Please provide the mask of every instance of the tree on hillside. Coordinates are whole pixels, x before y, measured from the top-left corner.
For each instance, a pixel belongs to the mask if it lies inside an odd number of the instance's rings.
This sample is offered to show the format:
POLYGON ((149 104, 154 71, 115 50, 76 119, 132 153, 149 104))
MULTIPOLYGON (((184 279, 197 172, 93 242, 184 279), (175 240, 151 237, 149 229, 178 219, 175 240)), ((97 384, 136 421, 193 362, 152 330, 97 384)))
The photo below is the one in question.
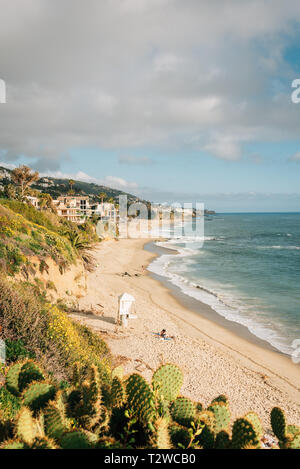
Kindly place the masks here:
POLYGON ((16 199, 17 197, 17 193, 15 185, 11 184, 9 184, 4 187, 4 194, 5 198, 10 199, 16 199))
POLYGON ((107 194, 104 192, 102 192, 98 194, 98 198, 100 198, 101 202, 102 206, 104 201, 105 200, 107 199, 107 194))
POLYGON ((20 193, 19 194, 20 199, 23 201, 27 193, 30 186, 39 179, 39 174, 37 171, 33 172, 28 166, 24 165, 22 165, 17 168, 13 169, 11 174, 12 180, 19 188, 20 193))
POLYGON ((46 193, 41 193, 38 195, 39 201, 39 206, 41 210, 53 209, 53 200, 50 194, 46 193))
POLYGON ((75 185, 75 181, 71 179, 68 181, 70 188, 68 193, 71 195, 75 194, 74 193, 73 186, 75 185))

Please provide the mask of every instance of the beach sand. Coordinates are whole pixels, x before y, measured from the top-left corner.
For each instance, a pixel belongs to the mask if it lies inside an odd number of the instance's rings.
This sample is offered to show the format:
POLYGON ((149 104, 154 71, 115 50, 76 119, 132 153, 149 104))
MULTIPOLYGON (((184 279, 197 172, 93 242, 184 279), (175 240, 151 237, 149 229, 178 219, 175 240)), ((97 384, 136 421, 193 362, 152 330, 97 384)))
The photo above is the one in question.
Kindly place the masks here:
POLYGON ((270 431, 269 415, 272 407, 279 406, 285 410, 289 423, 300 424, 300 366, 293 363, 290 358, 274 351, 269 347, 265 347, 258 341, 245 339, 229 328, 225 328, 208 318, 210 310, 213 318, 215 314, 208 306, 198 302, 198 313, 187 308, 160 282, 153 278, 142 266, 147 267, 155 255, 142 247, 150 240, 134 239, 122 239, 101 242, 94 251, 98 265, 97 269, 88 275, 88 286, 87 295, 78 302, 80 311, 70 314, 73 318, 92 327, 94 331, 98 331, 108 344, 115 359, 115 365, 122 364, 126 373, 138 372, 150 381, 153 372, 160 364, 170 362, 178 364, 184 373, 184 383, 182 389, 182 394, 207 406, 218 394, 226 394, 229 398, 233 418, 241 416, 250 410, 257 412, 263 421, 265 430, 270 431), (126 330, 115 324, 118 307, 118 296, 126 291, 136 298, 136 309, 138 318, 129 321, 129 326, 126 330), (153 334, 162 330, 167 328, 167 333, 175 339, 168 341, 162 340, 153 334), (205 314, 201 316, 201 307, 205 314))

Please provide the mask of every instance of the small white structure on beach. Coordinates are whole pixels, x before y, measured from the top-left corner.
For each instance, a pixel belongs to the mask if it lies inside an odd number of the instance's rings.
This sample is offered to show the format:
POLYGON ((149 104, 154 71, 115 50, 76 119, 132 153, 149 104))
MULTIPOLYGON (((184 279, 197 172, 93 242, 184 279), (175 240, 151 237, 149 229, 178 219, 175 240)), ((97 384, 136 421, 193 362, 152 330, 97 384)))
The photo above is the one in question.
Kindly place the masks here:
POLYGON ((131 295, 127 293, 123 293, 118 299, 118 312, 117 323, 122 325, 125 327, 129 326, 128 325, 128 319, 134 319, 138 317, 134 314, 131 314, 136 312, 135 305, 135 298, 131 295))

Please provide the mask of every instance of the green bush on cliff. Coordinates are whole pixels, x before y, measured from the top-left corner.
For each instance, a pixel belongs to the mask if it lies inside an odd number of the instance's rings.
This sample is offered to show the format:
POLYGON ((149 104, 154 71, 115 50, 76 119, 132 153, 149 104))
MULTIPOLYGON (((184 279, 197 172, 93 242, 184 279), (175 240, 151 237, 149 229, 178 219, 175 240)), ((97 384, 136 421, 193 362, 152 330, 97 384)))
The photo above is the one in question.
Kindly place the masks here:
MULTIPOLYGON (((0 207, 0 256, 1 258, 0 269, 5 273, 12 276, 21 271, 25 277, 29 274, 34 274, 36 268, 31 259, 35 256, 42 262, 45 258, 50 257, 63 269, 69 265, 76 262, 77 254, 66 237, 62 236, 55 232, 49 231, 48 227, 40 225, 28 220, 21 215, 15 213, 8 208, 3 206, 1 200, 0 207)), ((32 207, 29 207, 30 213, 34 211, 38 215, 45 218, 45 215, 39 212, 32 207)), ((10 201, 22 206, 27 205, 15 201, 10 201)), ((45 220, 41 218, 40 223, 45 220)))
POLYGON ((12 276, 21 271, 25 277, 30 273, 34 273, 35 269, 31 260, 34 255, 41 261, 48 257, 52 258, 62 272, 71 264, 76 262, 77 257, 81 259, 89 271, 93 266, 93 258, 88 252, 98 239, 94 225, 90 222, 79 225, 65 220, 50 211, 40 211, 29 205, 15 200, 0 199, 0 250, 1 258, 0 269, 12 276))
POLYGON ((98 368, 103 379, 106 380, 110 370, 110 354, 107 346, 101 338, 93 334, 87 327, 79 325, 68 317, 67 313, 48 303, 36 287, 25 282, 13 284, 0 275, 0 339, 8 341, 8 352, 12 343, 20 343, 29 356, 35 356, 39 362, 60 379, 68 378, 73 363, 79 360, 85 365, 95 364, 98 368))

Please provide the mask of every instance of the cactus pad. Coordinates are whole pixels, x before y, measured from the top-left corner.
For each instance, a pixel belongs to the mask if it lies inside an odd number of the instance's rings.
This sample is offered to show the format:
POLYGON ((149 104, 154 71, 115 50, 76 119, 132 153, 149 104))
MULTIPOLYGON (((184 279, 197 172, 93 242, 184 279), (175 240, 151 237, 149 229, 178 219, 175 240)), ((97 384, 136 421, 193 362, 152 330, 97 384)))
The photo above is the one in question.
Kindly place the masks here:
POLYGON ((177 425, 172 425, 169 429, 171 440, 172 443, 175 448, 186 448, 190 445, 191 438, 190 434, 187 428, 177 425))
POLYGON ((252 425, 259 439, 261 439, 263 436, 263 428, 260 420, 257 414, 253 412, 250 412, 245 415, 245 419, 247 419, 252 425))
POLYGON ((19 384, 19 375, 21 371, 23 364, 24 363, 17 363, 13 365, 9 368, 9 369, 6 376, 6 386, 9 391, 14 395, 18 397, 20 395, 19 384))
POLYGON ((214 412, 213 413, 215 417, 214 429, 215 433, 218 433, 223 430, 227 430, 227 429, 229 425, 231 416, 230 411, 227 405, 227 404, 222 401, 216 401, 208 407, 208 411, 214 412))
POLYGON ((250 446, 253 447, 259 447, 259 439, 252 424, 248 420, 244 418, 239 418, 234 422, 232 430, 232 445, 234 449, 243 449, 250 446))
POLYGON ((190 399, 183 397, 178 397, 173 403, 170 409, 171 415, 174 421, 181 425, 185 426, 189 426, 194 418, 196 413, 195 409, 195 405, 190 399))
POLYGON ((32 444, 34 440, 37 435, 36 432, 35 423, 31 412, 28 408, 24 407, 23 407, 20 412, 18 417, 17 418, 17 424, 16 428, 17 432, 17 436, 26 443, 30 445, 32 444))
POLYGON ((152 382, 153 388, 158 390, 163 399, 170 402, 174 401, 178 396, 183 383, 183 376, 181 371, 176 365, 172 364, 166 364, 161 366, 155 371, 152 382))
POLYGON ((154 394, 148 383, 147 383, 143 377, 137 374, 133 374, 128 378, 126 386, 127 400, 131 410, 135 416, 136 416, 140 419, 138 420, 148 423, 152 421, 154 417, 155 411, 154 398, 154 394))
POLYGON ((65 433, 62 437, 60 441, 60 445, 62 449, 88 449, 92 446, 87 436, 84 432, 80 431, 73 431, 71 432, 65 433))
POLYGON ((22 368, 19 374, 19 388, 20 392, 24 392, 23 391, 31 382, 36 381, 42 381, 46 378, 45 377, 42 371, 36 363, 32 361, 27 361, 22 367, 22 368))
POLYGON ((271 412, 271 423, 272 429, 277 438, 281 441, 285 439, 286 435, 286 421, 284 413, 279 407, 274 407, 271 412))
POLYGON ((124 404, 126 395, 125 394, 125 390, 124 386, 119 377, 115 376, 113 379, 111 389, 111 405, 114 407, 120 407, 124 404))
POLYGON ((55 387, 51 383, 45 382, 35 382, 30 384, 28 388, 24 391, 23 395, 23 399, 24 405, 29 407, 32 411, 37 411, 44 407, 47 403, 55 397, 56 391, 55 387))

